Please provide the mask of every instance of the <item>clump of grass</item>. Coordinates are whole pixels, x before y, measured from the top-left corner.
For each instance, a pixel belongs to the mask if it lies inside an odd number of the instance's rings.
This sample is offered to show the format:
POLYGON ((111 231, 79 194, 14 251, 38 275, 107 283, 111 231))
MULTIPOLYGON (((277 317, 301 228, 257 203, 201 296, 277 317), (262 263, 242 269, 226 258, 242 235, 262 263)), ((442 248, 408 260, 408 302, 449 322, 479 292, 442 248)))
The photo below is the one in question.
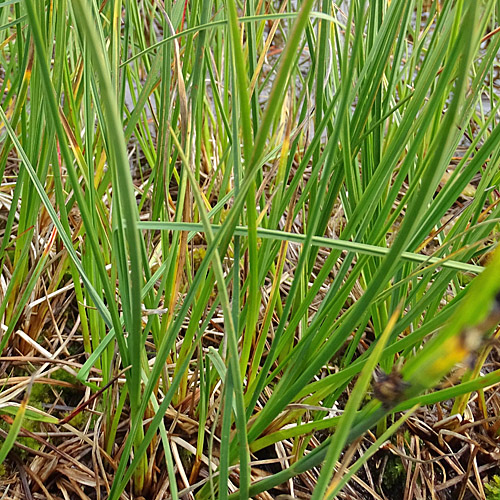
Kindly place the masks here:
MULTIPOLYGON (((8 3, 0 12, 1 115, 0 171, 2 175, 2 286, 0 351, 24 365, 25 375, 1 389, 0 406, 20 408, 7 436, 3 460, 30 411, 23 389, 44 376, 52 363, 67 363, 89 389, 81 412, 92 411, 97 396, 102 413, 92 420, 101 433, 85 426, 106 495, 115 500, 126 490, 143 497, 167 490, 173 499, 197 483, 196 498, 249 498, 301 477, 312 498, 334 498, 374 453, 419 407, 453 399, 452 414, 475 410, 486 420, 489 411, 483 391, 497 380, 499 368, 480 374, 498 332, 498 250, 500 130, 497 126, 499 101, 493 71, 499 47, 497 6, 492 2, 353 1, 345 3, 245 1, 244 7, 221 0, 160 2, 37 1, 8 3), (257 481, 253 454, 274 446, 283 469, 257 481), (365 453, 351 464, 358 441, 370 428, 377 432, 365 453), (439 385, 451 373, 449 387, 439 385)), ((75 432, 63 419, 53 426, 75 432)))

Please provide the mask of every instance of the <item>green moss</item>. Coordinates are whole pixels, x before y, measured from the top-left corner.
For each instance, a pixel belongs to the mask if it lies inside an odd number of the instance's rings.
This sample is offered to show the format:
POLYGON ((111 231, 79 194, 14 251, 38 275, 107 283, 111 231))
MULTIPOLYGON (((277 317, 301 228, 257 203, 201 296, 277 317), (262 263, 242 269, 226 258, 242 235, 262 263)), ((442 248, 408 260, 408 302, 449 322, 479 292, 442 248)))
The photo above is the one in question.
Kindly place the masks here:
POLYGON ((180 447, 178 448, 180 458, 183 465, 186 470, 190 471, 192 467, 194 459, 194 455, 190 452, 184 448, 180 447))
POLYGON ((3 478, 7 477, 9 474, 8 470, 5 466, 4 464, 0 464, 0 477, 3 478))
POLYGON ((42 409, 43 404, 50 404, 51 400, 53 399, 53 395, 48 384, 40 383, 35 383, 32 387, 30 396, 29 405, 37 408, 42 409))
POLYGON ((500 500, 500 477, 496 475, 494 475, 489 482, 484 485, 484 486, 486 493, 486 500, 500 500))
POLYGON ((82 430, 86 424, 88 420, 88 415, 86 415, 85 411, 81 411, 81 412, 74 416, 68 423, 72 426, 80 430, 82 430))
MULTIPOLYGON (((81 390, 63 386, 54 386, 44 383, 35 383, 32 388, 28 405, 41 410, 45 410, 47 406, 53 403, 55 399, 53 388, 55 387, 56 391, 60 393, 65 404, 69 406, 75 406, 80 402, 81 394, 81 390)), ((67 382, 79 387, 79 383, 75 377, 64 370, 60 369, 52 374, 51 378, 56 381, 67 382)), ((70 424, 82 430, 88 420, 88 413, 84 411, 74 417, 70 422, 70 424)), ((33 420, 25 418, 23 423, 23 427, 34 432, 40 431, 39 423, 33 420)), ((40 446, 37 442, 28 438, 19 438, 19 441, 28 446, 36 449, 40 446)), ((56 415, 60 417, 65 415, 56 415)))
POLYGON ((203 259, 205 258, 206 252, 206 248, 202 247, 199 247, 194 249, 193 254, 193 267, 196 272, 199 268, 203 259))
MULTIPOLYGON (((16 441, 23 445, 35 450, 40 450, 41 444, 33 438, 25 437, 18 435, 16 441)), ((24 419, 21 427, 32 432, 36 432, 40 431, 40 427, 39 423, 28 419, 24 419)), ((10 432, 11 426, 4 421, 5 420, 0 419, 0 428, 6 432, 10 432)), ((27 452, 22 449, 16 449, 21 458, 25 458, 27 456, 27 452)), ((5 439, 0 439, 0 448, 3 444, 5 439)))
MULTIPOLYGON (((104 412, 104 405, 101 399, 95 405, 94 412, 91 413, 89 418, 89 410, 85 409, 81 411, 71 419, 68 423, 79 430, 83 430, 87 424, 90 417, 90 423, 89 430, 92 431, 100 413, 104 412)), ((68 412, 66 415, 70 414, 68 412)))
POLYGON ((66 371, 62 369, 58 369, 52 374, 52 378, 56 380, 67 382, 75 384, 77 381, 76 377, 66 371))
MULTIPOLYGON (((72 406, 76 406, 80 402, 81 396, 81 390, 70 387, 60 387, 60 391, 62 398, 67 405, 72 406)), ((76 386, 77 388, 80 384, 76 377, 61 368, 52 374, 51 379, 63 382, 67 382, 76 386)))
POLYGON ((389 490, 392 494, 396 494, 399 492, 403 493, 405 482, 406 474, 406 470, 403 465, 400 459, 394 456, 390 456, 387 462, 384 473, 383 479, 383 483, 384 489, 389 490))

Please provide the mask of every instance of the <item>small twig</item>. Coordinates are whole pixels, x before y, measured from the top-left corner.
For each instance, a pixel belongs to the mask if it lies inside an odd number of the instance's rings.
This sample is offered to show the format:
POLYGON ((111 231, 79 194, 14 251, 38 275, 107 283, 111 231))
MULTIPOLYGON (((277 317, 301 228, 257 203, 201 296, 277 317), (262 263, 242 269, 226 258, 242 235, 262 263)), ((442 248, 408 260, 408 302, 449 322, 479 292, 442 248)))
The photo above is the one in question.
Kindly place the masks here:
POLYGON ((123 370, 102 388, 92 395, 89 399, 82 403, 77 407, 68 415, 64 419, 59 420, 58 425, 62 425, 67 423, 73 419, 77 415, 86 407, 106 390, 130 368, 129 366, 123 370))

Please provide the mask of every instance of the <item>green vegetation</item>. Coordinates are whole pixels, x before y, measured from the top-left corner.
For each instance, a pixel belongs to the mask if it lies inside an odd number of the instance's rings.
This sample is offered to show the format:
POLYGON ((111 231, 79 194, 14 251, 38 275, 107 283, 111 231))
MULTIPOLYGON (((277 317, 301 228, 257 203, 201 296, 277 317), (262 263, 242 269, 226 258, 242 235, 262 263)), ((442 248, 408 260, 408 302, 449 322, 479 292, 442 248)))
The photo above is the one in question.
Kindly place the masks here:
POLYGON ((405 469, 401 461, 398 457, 390 457, 386 465, 385 472, 383 478, 383 483, 385 490, 393 491, 395 493, 390 496, 395 498, 397 494, 398 495, 404 494, 404 488, 406 473, 405 469))
MULTIPOLYGON (((251 498, 312 470, 311 499, 332 499, 419 407, 452 400, 448 414, 465 414, 473 392, 483 418, 489 417, 484 391, 499 380, 500 369, 481 374, 499 319, 500 133, 495 69, 500 46, 498 2, 353 0, 349 2, 179 0, 173 1, 11 0, 0 3, 0 193, 1 333, 1 367, 0 415, 9 423, 0 453, 0 463, 5 460, 26 420, 42 421, 51 431, 72 432, 91 449, 95 474, 106 472, 102 493, 115 500, 123 493, 153 498, 164 485, 173 499, 194 483, 196 499, 251 498), (66 412, 34 410, 28 397, 42 398, 37 381, 47 376, 76 385, 70 373, 88 388, 86 395, 66 387, 49 401, 73 408, 86 401, 69 426, 66 412), (288 463, 258 482, 255 461, 261 450, 275 447, 288 463), (373 433, 363 454, 351 463, 352 449, 370 429, 373 433), (21 364, 23 376, 15 377, 9 363, 21 364)), ((388 480, 399 478, 395 464, 388 480)))
POLYGON ((486 491, 486 499, 489 500, 496 500, 500 499, 500 477, 496 475, 494 475, 490 481, 490 482, 485 484, 484 486, 486 491))

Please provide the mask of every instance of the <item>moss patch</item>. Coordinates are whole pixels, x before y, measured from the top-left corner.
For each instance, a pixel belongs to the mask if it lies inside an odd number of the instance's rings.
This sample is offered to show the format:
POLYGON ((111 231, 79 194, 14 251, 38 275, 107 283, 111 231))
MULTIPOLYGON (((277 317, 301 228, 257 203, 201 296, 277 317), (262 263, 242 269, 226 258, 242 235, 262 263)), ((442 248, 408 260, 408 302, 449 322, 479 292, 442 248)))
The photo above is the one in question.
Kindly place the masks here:
POLYGON ((500 500, 500 477, 496 475, 494 475, 489 482, 484 485, 484 488, 486 492, 486 500, 500 500))

